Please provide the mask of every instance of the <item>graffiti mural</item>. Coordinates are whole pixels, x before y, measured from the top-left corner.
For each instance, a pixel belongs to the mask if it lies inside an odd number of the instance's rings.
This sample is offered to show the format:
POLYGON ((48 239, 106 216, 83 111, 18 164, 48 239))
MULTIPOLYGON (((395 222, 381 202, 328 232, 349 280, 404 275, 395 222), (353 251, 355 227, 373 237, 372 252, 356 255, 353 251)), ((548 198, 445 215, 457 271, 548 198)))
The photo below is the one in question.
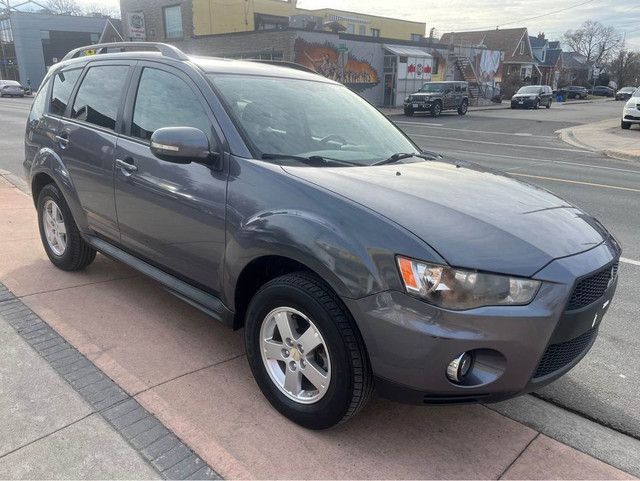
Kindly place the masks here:
POLYGON ((379 82, 378 74, 367 60, 359 60, 347 51, 339 50, 336 46, 329 42, 323 44, 306 42, 303 38, 298 38, 295 43, 295 62, 311 69, 326 77, 344 84, 355 91, 361 92, 376 86, 379 82))

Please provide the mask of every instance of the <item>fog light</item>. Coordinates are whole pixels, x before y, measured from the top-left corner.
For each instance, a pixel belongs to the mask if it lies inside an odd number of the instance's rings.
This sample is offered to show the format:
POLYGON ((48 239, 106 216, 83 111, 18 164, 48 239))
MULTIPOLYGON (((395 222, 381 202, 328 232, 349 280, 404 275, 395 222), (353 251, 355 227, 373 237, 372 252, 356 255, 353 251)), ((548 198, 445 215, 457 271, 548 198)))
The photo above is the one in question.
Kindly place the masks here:
POLYGON ((472 357, 469 352, 464 352, 454 359, 450 363, 447 367, 446 374, 449 380, 458 383, 462 382, 464 378, 468 373, 471 367, 472 363, 472 357))

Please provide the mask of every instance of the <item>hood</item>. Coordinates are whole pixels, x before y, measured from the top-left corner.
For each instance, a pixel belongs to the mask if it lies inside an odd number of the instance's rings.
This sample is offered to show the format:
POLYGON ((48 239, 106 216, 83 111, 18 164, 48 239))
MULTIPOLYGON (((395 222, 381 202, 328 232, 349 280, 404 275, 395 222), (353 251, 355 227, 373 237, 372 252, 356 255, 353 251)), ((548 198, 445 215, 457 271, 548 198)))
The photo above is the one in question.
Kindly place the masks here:
POLYGON ((361 204, 400 225, 420 238, 439 253, 452 266, 523 276, 531 276, 554 259, 579 253, 601 244, 610 235, 600 223, 574 206, 545 190, 496 172, 467 164, 463 167, 444 161, 422 162, 371 167, 335 168, 283 167, 286 172, 334 192, 361 204))
POLYGON ((513 98, 522 98, 535 97, 541 95, 538 93, 521 93, 519 94, 517 93, 513 95, 513 98))
POLYGON ((411 97, 427 97, 438 96, 442 96, 442 94, 438 92, 418 92, 411 94, 411 97))

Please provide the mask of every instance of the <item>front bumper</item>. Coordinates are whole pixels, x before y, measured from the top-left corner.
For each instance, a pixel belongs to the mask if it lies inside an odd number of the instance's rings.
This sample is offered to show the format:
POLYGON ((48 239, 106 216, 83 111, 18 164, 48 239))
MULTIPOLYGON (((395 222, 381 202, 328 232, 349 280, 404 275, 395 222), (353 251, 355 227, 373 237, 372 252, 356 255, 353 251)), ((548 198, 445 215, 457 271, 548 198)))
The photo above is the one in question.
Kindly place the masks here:
POLYGON ((538 102, 538 98, 532 99, 528 97, 524 97, 526 98, 521 98, 511 99, 511 106, 514 107, 535 107, 537 100, 538 102))
POLYGON ((625 106, 623 110, 622 120, 626 122, 633 123, 640 123, 640 110, 636 107, 629 107, 625 106))
POLYGON ((422 111, 426 111, 430 110, 435 100, 427 99, 429 100, 413 101, 403 103, 405 109, 410 109, 415 112, 422 111))
POLYGON ((449 311, 432 306, 401 292, 388 291, 357 300, 344 299, 354 317, 363 336, 376 380, 377 389, 382 396, 398 401, 416 404, 445 404, 500 401, 542 387, 566 373, 584 357, 595 340, 600 323, 609 306, 617 284, 617 278, 609 285, 603 296, 582 309, 567 312, 567 303, 577 279, 613 264, 619 256, 620 250, 615 240, 610 239, 598 247, 574 256, 553 261, 533 277, 543 281, 540 291, 532 303, 526 306, 506 306, 486 307, 464 311, 449 311), (446 367, 454 358, 467 351, 473 351, 474 363, 469 374, 461 384, 455 384, 446 377, 446 367), (570 358, 554 357, 555 353, 566 357, 570 351, 570 358))

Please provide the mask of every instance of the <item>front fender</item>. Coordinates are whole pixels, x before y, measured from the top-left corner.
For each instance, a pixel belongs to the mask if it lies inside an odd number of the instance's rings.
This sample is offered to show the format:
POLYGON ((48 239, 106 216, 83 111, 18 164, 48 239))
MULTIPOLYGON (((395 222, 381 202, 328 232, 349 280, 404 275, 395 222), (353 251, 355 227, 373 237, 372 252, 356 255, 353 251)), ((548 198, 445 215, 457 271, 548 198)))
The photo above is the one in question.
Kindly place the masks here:
POLYGON ((34 203, 37 205, 38 200, 34 188, 41 176, 45 175, 53 179, 56 184, 60 189, 66 201, 70 208, 77 226, 81 232, 88 232, 87 221, 84 211, 81 206, 75 186, 68 171, 59 155, 52 149, 47 147, 39 150, 31 162, 30 166, 25 163, 25 167, 28 171, 28 178, 31 189, 34 194, 34 203))

